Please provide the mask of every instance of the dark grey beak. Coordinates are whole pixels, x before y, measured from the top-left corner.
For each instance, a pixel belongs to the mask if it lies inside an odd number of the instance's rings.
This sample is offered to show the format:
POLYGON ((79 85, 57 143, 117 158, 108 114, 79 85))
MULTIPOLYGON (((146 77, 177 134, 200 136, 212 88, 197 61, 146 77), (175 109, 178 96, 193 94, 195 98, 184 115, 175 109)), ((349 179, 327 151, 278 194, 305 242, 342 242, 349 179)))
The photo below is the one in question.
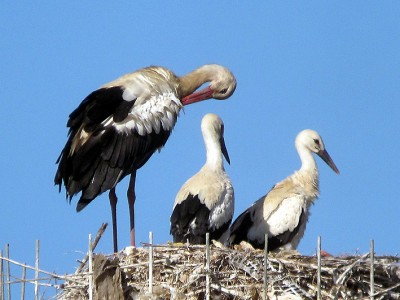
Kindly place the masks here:
POLYGON ((220 141, 221 151, 225 158, 228 163, 229 164, 230 164, 230 160, 229 156, 225 143, 223 136, 221 136, 220 141))
POLYGON ((326 163, 334 172, 338 174, 340 173, 338 169, 327 151, 326 150, 322 150, 317 153, 326 163))

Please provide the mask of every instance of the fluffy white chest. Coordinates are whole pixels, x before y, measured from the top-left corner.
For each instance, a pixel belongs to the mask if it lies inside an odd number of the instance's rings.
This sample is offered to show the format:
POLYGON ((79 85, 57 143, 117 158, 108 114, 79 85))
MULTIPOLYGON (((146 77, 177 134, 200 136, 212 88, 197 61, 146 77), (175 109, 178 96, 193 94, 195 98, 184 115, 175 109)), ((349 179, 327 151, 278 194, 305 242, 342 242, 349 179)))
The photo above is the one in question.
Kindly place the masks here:
POLYGON ((213 227, 218 228, 232 219, 234 211, 234 193, 233 188, 230 181, 225 181, 223 190, 220 194, 217 201, 214 204, 210 212, 209 218, 209 222, 213 227))
MULTIPOLYGON (((263 243, 264 239, 264 234, 266 233, 271 237, 283 234, 289 231, 291 232, 298 226, 302 212, 305 214, 303 218, 306 224, 308 217, 308 207, 305 198, 298 196, 293 196, 286 199, 271 212, 268 208, 265 209, 268 204, 264 202, 264 209, 255 209, 255 215, 253 220, 253 224, 249 230, 248 235, 248 239, 260 242, 258 243, 263 243)), ((305 223, 300 229, 296 237, 296 241, 303 235, 305 227, 305 223)), ((255 205, 254 208, 258 208, 255 205)))
POLYGON ((128 115, 122 122, 117 123, 113 122, 112 116, 106 119, 103 124, 106 126, 112 125, 116 130, 127 134, 134 131, 143 136, 151 133, 154 131, 157 135, 162 130, 167 131, 171 131, 175 125, 179 112, 182 107, 182 105, 180 101, 172 91, 167 93, 159 94, 151 97, 140 104, 135 103, 128 115))
POLYGON ((283 233, 287 231, 293 231, 299 225, 300 217, 303 211, 307 214, 306 202, 303 197, 291 197, 282 201, 282 202, 278 207, 269 217, 266 221, 269 229, 269 235, 276 236, 283 233))

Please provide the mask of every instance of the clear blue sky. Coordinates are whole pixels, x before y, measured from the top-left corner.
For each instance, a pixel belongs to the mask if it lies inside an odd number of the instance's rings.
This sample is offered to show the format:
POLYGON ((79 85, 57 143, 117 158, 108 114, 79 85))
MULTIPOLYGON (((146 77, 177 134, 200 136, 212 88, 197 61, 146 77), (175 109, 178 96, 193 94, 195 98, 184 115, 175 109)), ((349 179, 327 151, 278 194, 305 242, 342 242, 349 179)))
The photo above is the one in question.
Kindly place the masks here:
MULTIPOLYGON (((398 254, 400 249, 399 151, 400 147, 400 3, 396 1, 273 1, 250 3, 246 1, 154 1, 98 2, 66 1, 2 2, 0 10, 0 93, 1 103, 0 136, 1 191, 0 248, 9 242, 13 259, 33 265, 35 239, 41 240, 41 268, 62 273, 71 272, 87 248, 88 233, 95 234, 102 222, 112 222, 107 193, 99 197, 80 213, 76 213, 76 198, 69 204, 53 184, 57 158, 66 140, 68 115, 91 91, 121 75, 149 65, 163 65, 182 75, 203 64, 216 63, 229 67, 237 78, 238 85, 235 94, 227 101, 208 101, 186 107, 164 149, 138 171, 136 214, 137 241, 148 241, 148 231, 153 231, 156 244, 169 241, 169 219, 175 196, 181 185, 204 164, 205 154, 200 128, 201 117, 208 112, 219 114, 225 123, 225 140, 232 162, 225 167, 233 182, 236 196, 235 217, 270 189, 272 185, 289 175, 301 165, 293 141, 299 131, 310 127, 320 133, 331 156, 342 173, 338 176, 318 158, 321 194, 312 211, 305 235, 299 247, 300 252, 307 255, 315 253, 317 236, 322 235, 323 249, 334 254, 366 252, 373 237, 377 254, 398 254)), ((119 243, 121 248, 129 244, 129 226, 126 195, 127 179, 116 188, 120 199, 118 207, 119 243)), ((112 252, 112 234, 110 226, 96 250, 106 253, 112 252)))

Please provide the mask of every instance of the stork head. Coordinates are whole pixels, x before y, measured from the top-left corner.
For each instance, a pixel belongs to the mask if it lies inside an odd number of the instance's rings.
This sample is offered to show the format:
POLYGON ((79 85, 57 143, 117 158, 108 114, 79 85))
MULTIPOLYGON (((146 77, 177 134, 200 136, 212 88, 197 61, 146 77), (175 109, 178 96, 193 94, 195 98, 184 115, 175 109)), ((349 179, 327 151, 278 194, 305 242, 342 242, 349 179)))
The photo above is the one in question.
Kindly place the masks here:
POLYGON ((183 105, 186 105, 205 100, 212 98, 219 100, 224 100, 230 97, 234 92, 236 88, 236 80, 233 74, 226 68, 222 66, 214 64, 205 65, 194 71, 186 76, 187 78, 182 81, 192 80, 192 85, 193 83, 196 89, 207 82, 211 83, 207 87, 197 92, 192 93, 183 98, 182 101, 183 105))
POLYGON ((304 147, 310 151, 315 153, 324 160, 327 164, 335 173, 339 174, 339 171, 326 149, 322 139, 320 135, 316 131, 309 129, 307 129, 300 132, 297 137, 295 143, 297 148, 304 147))
POLYGON ((234 76, 227 68, 217 65, 209 65, 213 70, 214 78, 210 82, 209 89, 213 92, 210 98, 213 98, 219 100, 224 100, 230 97, 234 93, 237 84, 234 76))
POLYGON ((215 141, 218 146, 220 151, 223 155, 228 163, 230 164, 230 160, 228 152, 225 144, 224 135, 224 124, 221 118, 217 114, 209 113, 204 116, 202 120, 201 127, 206 145, 210 146, 215 143, 211 141, 215 141))

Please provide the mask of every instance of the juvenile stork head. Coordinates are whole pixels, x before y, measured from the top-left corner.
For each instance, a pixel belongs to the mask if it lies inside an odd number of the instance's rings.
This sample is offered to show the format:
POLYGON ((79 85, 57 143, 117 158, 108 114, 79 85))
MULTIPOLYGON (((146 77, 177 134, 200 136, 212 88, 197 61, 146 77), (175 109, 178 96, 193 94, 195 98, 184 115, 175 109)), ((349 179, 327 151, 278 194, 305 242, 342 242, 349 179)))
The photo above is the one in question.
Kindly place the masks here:
POLYGON ((309 151, 315 153, 324 160, 327 164, 335 173, 339 174, 339 171, 326 149, 322 139, 320 135, 316 131, 309 129, 307 129, 300 132, 296 138, 295 143, 296 147, 298 150, 300 157, 302 157, 303 153, 309 151))
POLYGON ((226 161, 230 164, 230 160, 226 146, 224 138, 224 124, 221 118, 217 114, 209 113, 204 116, 202 120, 201 127, 203 135, 207 153, 207 162, 213 163, 213 165, 215 161, 220 161, 220 164, 222 164, 222 160, 221 153, 225 157, 226 161))

